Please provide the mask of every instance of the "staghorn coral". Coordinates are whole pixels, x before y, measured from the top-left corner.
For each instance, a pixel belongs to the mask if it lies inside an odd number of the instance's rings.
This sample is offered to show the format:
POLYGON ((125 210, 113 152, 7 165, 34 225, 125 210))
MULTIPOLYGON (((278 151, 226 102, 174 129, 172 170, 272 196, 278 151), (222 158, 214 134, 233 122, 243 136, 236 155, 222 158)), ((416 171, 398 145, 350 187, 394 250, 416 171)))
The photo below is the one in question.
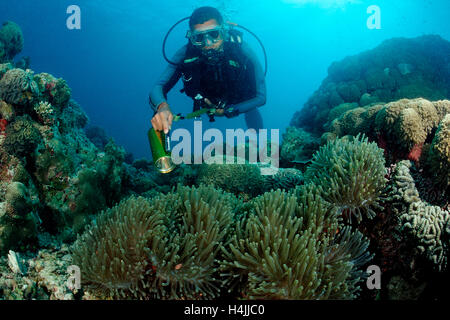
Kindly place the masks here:
POLYGON ((36 83, 33 79, 33 72, 28 69, 25 71, 21 69, 16 68, 10 70, 6 72, 0 80, 0 99, 1 99, 8 103, 15 105, 25 106, 35 101, 39 98, 39 91, 38 87, 36 83))
POLYGON ((210 299, 218 296, 222 282, 217 272, 219 265, 220 249, 228 239, 237 200, 231 195, 216 190, 211 187, 188 188, 179 186, 177 191, 164 195, 160 194, 150 199, 132 197, 98 216, 95 223, 73 245, 73 262, 81 268, 83 283, 99 296, 109 297, 151 299, 210 299))
MULTIPOLYGON (((3 59, 1 53, 0 54, 0 64, 3 61, 11 61, 16 55, 22 51, 24 43, 23 35, 21 30, 19 26, 15 23, 10 21, 6 21, 0 29, 0 44, 3 44, 3 59)), ((2 49, 0 46, 0 51, 2 51, 2 49)))
POLYGON ((38 145, 42 139, 39 130, 34 127, 34 123, 29 116, 25 115, 26 116, 16 117, 14 122, 8 125, 6 132, 6 136, 3 146, 8 153, 12 155, 16 155, 20 157, 33 156, 35 150, 38 145))
POLYGON ((384 166, 385 162, 382 150, 377 147, 375 143, 369 143, 366 137, 360 135, 348 142, 343 138, 328 142, 327 145, 321 147, 314 157, 312 163, 307 169, 305 173, 305 183, 311 183, 317 186, 321 191, 323 198, 334 205, 345 215, 351 220, 352 215, 356 217, 358 221, 362 220, 363 214, 369 218, 375 217, 375 212, 371 209, 371 205, 377 207, 378 200, 385 185, 386 181, 385 177, 386 172, 384 166))
POLYGON ((239 221, 234 235, 229 246, 225 250, 226 259, 221 266, 222 275, 228 279, 227 283, 231 289, 236 290, 245 298, 256 299, 350 299, 355 297, 360 274, 356 269, 371 258, 366 251, 369 242, 358 232, 351 232, 350 228, 343 228, 335 237, 337 228, 336 217, 329 205, 322 200, 319 194, 309 187, 296 192, 300 197, 279 190, 264 194, 253 201, 255 209, 246 218, 239 221))

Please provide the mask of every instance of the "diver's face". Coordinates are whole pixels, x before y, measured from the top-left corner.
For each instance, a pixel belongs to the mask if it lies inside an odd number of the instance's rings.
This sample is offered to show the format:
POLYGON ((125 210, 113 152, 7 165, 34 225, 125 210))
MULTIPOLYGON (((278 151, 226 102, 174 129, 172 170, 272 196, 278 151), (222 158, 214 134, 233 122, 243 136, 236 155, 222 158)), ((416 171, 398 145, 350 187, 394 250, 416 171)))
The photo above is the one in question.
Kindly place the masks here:
MULTIPOLYGON (((202 32, 220 27, 215 19, 211 19, 201 24, 194 25, 194 31, 201 32, 202 32)), ((215 42, 210 39, 207 38, 204 45, 200 48, 203 50, 210 50, 212 49, 217 50, 221 49, 224 41, 221 35, 220 35, 218 39, 219 40, 215 42)))

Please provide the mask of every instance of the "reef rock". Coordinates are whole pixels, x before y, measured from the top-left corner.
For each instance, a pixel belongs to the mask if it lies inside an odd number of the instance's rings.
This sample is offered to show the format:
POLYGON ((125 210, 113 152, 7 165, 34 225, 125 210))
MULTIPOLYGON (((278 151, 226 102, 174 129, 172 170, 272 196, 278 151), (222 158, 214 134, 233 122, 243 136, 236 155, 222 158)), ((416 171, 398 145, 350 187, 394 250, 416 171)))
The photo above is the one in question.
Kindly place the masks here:
POLYGON ((412 99, 420 97, 429 100, 450 99, 450 70, 448 66, 450 62, 450 43, 437 35, 427 35, 411 39, 403 38, 395 38, 385 41, 374 49, 352 56, 347 57, 341 61, 332 63, 328 70, 328 76, 317 91, 311 96, 302 109, 294 114, 291 125, 297 127, 301 127, 308 131, 321 135, 324 131, 324 126, 329 120, 330 114, 335 107, 345 103, 354 103, 358 107, 363 107, 369 104, 394 101, 405 98, 412 99))

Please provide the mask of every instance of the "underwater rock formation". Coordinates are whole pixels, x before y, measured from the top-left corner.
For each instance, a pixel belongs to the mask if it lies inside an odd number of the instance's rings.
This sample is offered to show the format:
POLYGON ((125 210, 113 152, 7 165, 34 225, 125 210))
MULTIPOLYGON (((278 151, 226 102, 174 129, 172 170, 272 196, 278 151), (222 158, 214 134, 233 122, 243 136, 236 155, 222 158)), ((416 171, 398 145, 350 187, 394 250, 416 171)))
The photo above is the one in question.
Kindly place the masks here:
POLYGON ((450 112, 450 100, 429 101, 422 98, 417 99, 403 99, 385 104, 375 104, 346 111, 337 118, 331 121, 329 128, 330 132, 325 133, 322 137, 331 139, 348 135, 354 136, 360 133, 367 135, 371 141, 377 142, 378 146, 384 149, 386 159, 389 164, 404 159, 412 160, 423 168, 432 180, 434 185, 446 189, 450 188, 449 175, 449 155, 448 116, 450 112))
POLYGON ((328 76, 317 91, 312 95, 301 110, 296 113, 291 121, 291 126, 300 127, 319 135, 324 132, 323 126, 329 119, 330 112, 336 107, 345 103, 352 103, 361 107, 369 104, 382 102, 386 103, 405 98, 412 99, 421 97, 428 100, 450 99, 450 43, 436 35, 427 35, 411 39, 403 38, 395 38, 385 41, 374 49, 346 58, 339 62, 335 62, 328 68, 328 76))

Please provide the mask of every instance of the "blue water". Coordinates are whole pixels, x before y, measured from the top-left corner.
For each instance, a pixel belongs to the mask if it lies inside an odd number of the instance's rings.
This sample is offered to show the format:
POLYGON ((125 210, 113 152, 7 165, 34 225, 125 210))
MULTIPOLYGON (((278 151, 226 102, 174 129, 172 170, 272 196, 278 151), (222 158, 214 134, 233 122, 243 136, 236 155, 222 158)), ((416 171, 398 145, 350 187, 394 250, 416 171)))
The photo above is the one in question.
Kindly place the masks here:
MULTIPOLYGON (((260 108, 266 128, 280 129, 280 135, 288 125, 294 112, 299 110, 327 75, 327 68, 334 61, 374 48, 384 40, 393 37, 414 37, 426 34, 437 34, 450 41, 450 31, 448 19, 450 0, 360 0, 222 0, 212 1, 182 0, 170 1, 140 0, 129 1, 95 0, 13 0, 0 0, 0 22, 12 20, 21 26, 25 39, 24 51, 15 59, 25 56, 31 56, 31 67, 36 73, 46 72, 65 79, 72 89, 72 97, 79 102, 90 118, 90 124, 100 126, 121 145, 134 154, 135 158, 151 157, 146 136, 153 113, 148 105, 148 94, 152 85, 167 65, 162 56, 162 41, 167 30, 180 19, 190 15, 197 6, 210 5, 218 7, 229 20, 239 23, 255 32, 264 43, 268 56, 269 68, 267 76, 267 104, 260 108), (70 30, 66 28, 67 6, 77 4, 81 9, 81 30, 70 30), (370 15, 366 12, 369 5, 378 5, 381 11, 381 29, 369 30, 366 23, 370 15)), ((174 112, 188 113, 192 108, 192 102, 178 91, 181 87, 179 83, 169 95, 169 103, 174 112)), ((178 26, 168 41, 167 49, 169 56, 187 41, 184 37, 187 27, 187 23, 178 26)), ((245 128, 244 117, 231 119, 219 119, 212 125, 205 119, 203 125, 204 129, 214 126, 221 128, 245 128)), ((245 37, 259 54, 261 50, 249 34, 245 37)), ((173 126, 192 128, 192 122, 182 121, 173 126)))

